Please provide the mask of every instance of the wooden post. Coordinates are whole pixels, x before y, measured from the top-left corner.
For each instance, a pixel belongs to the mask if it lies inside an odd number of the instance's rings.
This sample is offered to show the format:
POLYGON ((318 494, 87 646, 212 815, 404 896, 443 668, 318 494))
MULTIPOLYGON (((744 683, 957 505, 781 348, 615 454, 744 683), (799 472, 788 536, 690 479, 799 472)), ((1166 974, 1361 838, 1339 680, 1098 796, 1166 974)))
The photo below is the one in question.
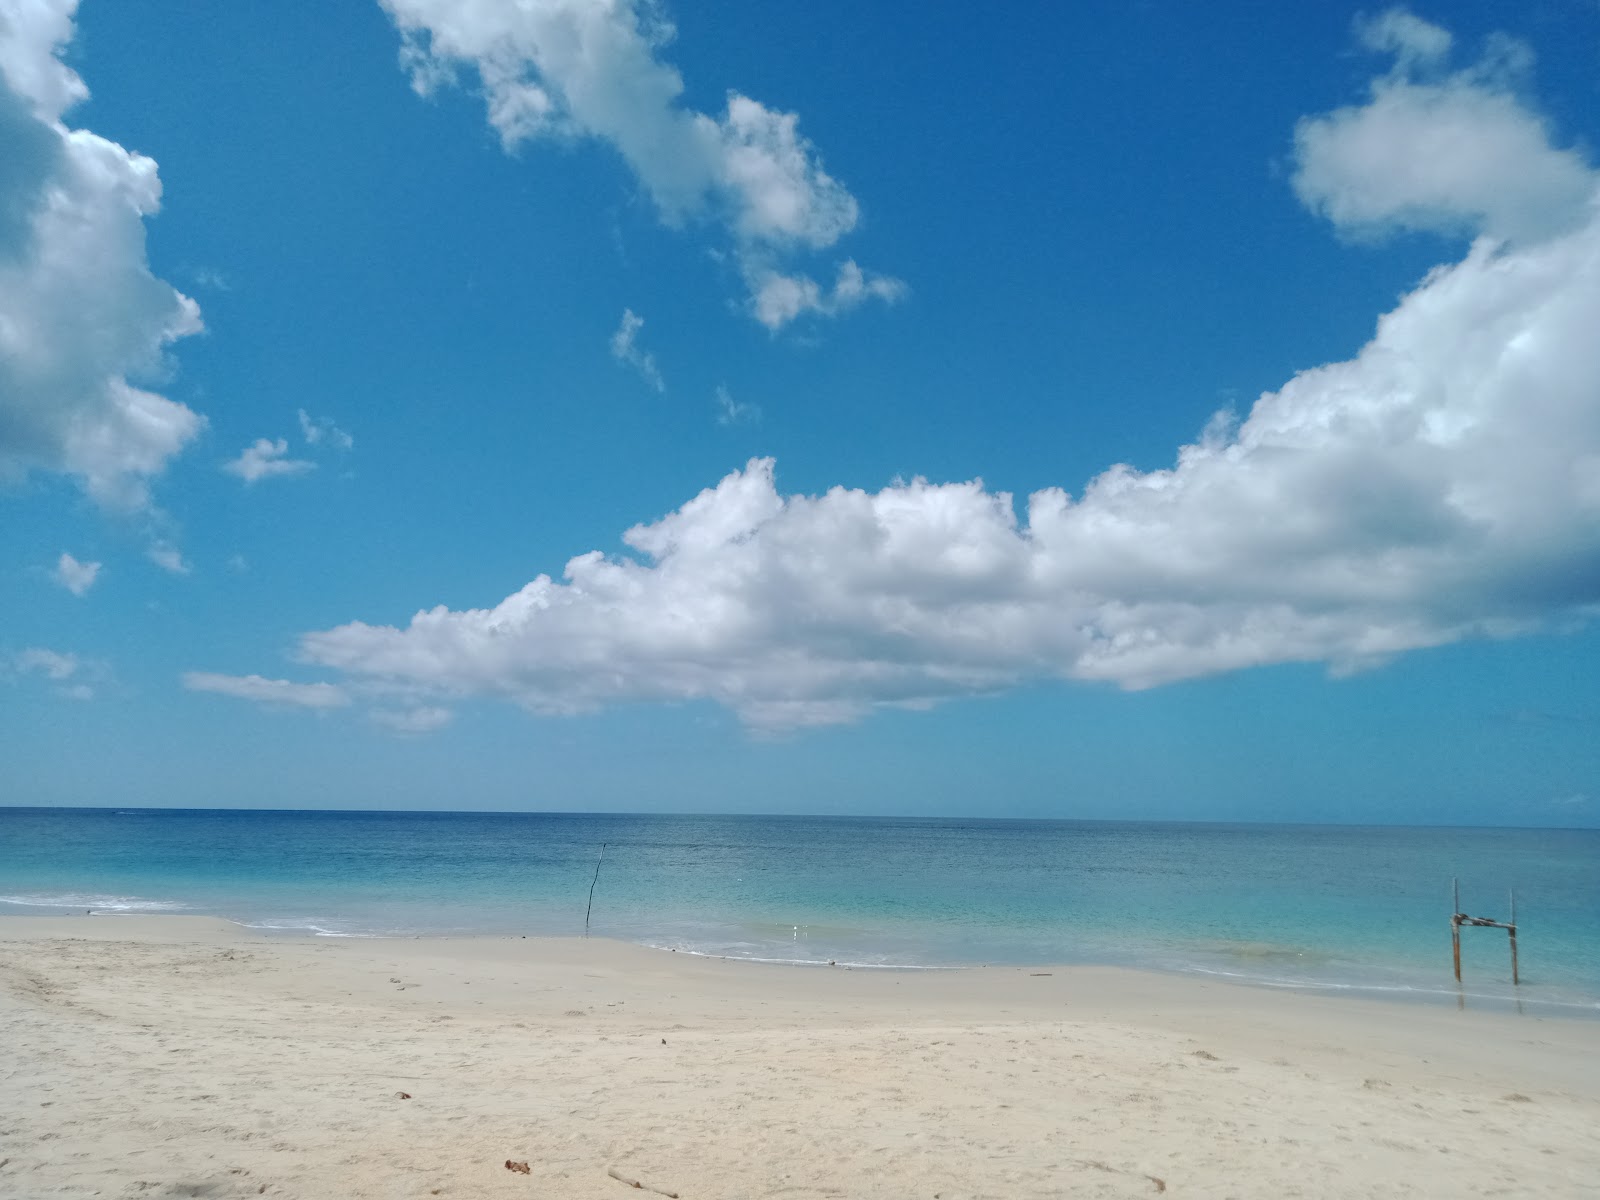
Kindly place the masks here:
POLYGON ((1460 934, 1459 915, 1460 917, 1459 884, 1458 879, 1453 879, 1453 905, 1451 919, 1451 930, 1454 973, 1457 983, 1461 983, 1460 934))
POLYGON ((1515 903, 1515 893, 1513 888, 1510 892, 1510 919, 1508 931, 1509 935, 1513 982, 1514 986, 1519 986, 1517 931, 1515 903))

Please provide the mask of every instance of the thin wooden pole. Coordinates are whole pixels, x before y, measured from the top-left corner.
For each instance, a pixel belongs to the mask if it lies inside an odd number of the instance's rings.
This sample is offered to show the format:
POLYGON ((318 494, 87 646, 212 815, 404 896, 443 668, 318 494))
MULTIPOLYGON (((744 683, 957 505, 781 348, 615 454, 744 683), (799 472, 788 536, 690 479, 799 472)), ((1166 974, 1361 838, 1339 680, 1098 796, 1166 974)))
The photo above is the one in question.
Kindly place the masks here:
POLYGON ((585 918, 584 937, 589 938, 590 918, 595 888, 606 848, 606 844, 602 843, 599 856, 589 892, 585 918))
POLYGON ((1453 879, 1453 905, 1451 919, 1451 932, 1454 973, 1457 983, 1461 983, 1460 936, 1460 929, 1458 917, 1460 913, 1459 890, 1459 879, 1453 879))
POLYGON ((1519 986, 1518 953, 1515 901, 1515 893, 1513 888, 1510 892, 1510 912, 1509 935, 1513 981, 1514 986, 1519 986))

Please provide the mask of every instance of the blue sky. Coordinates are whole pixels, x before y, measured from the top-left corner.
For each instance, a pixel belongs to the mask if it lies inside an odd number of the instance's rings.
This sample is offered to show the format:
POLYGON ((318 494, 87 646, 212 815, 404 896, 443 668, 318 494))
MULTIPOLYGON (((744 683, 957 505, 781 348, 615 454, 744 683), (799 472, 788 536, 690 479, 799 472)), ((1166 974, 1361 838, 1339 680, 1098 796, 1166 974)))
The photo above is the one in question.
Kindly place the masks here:
POLYGON ((402 0, 333 6, 0 0, 0 802, 16 804, 821 812, 1594 825, 1600 810, 1600 236, 1596 206, 1600 8, 1577 0, 1390 10, 1329 5, 808 6, 402 0))

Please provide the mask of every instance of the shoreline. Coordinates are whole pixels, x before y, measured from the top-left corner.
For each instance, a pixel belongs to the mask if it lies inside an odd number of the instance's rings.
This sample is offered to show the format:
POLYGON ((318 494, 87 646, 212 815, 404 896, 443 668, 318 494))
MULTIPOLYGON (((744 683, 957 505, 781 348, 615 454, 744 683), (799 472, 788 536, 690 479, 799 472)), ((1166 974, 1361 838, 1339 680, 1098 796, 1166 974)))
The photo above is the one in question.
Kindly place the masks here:
POLYGON ((1201 966, 1180 967, 1087 961, 992 962, 916 964, 830 961, 727 954, 599 935, 587 940, 577 935, 486 933, 396 934, 349 933, 312 927, 279 927, 258 925, 217 914, 106 910, 94 910, 84 913, 0 913, 0 940, 11 921, 78 921, 89 915, 106 920, 143 921, 210 921, 272 941, 324 940, 375 943, 438 943, 592 940, 692 958, 809 970, 837 970, 916 974, 990 970, 1048 970, 1064 972, 1103 969, 1164 978, 1202 980, 1244 989, 1321 996, 1337 1001, 1360 1000, 1411 1007, 1447 1008, 1582 1021, 1600 1021, 1600 1000, 1569 1000, 1519 994, 1508 986, 1496 991, 1475 991, 1468 983, 1458 987, 1287 979, 1201 966))
POLYGON ((597 938, 355 939, 269 936, 210 916, 0 917, 0 1160, 0 1195, 75 1196, 619 1197, 626 1194, 609 1170, 690 1196, 982 1197, 1111 1196, 1178 1195, 1576 1195, 1600 1176, 1600 1023, 1271 990, 1114 967, 995 967, 927 972, 828 970, 693 956, 597 938), (530 1163, 530 1176, 505 1170, 505 1161, 530 1163))

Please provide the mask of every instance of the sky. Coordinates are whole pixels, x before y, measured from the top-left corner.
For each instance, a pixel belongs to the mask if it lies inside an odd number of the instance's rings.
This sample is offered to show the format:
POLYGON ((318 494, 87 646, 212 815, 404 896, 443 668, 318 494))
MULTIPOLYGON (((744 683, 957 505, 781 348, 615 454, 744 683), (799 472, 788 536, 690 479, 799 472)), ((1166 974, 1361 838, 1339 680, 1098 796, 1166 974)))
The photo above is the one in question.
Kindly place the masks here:
POLYGON ((833 813, 1556 826, 1600 825, 1600 5, 1584 0, 1381 7, 1099 0, 1070 5, 659 4, 636 0, 376 0, 331 6, 197 0, 0 0, 0 804, 833 813))

